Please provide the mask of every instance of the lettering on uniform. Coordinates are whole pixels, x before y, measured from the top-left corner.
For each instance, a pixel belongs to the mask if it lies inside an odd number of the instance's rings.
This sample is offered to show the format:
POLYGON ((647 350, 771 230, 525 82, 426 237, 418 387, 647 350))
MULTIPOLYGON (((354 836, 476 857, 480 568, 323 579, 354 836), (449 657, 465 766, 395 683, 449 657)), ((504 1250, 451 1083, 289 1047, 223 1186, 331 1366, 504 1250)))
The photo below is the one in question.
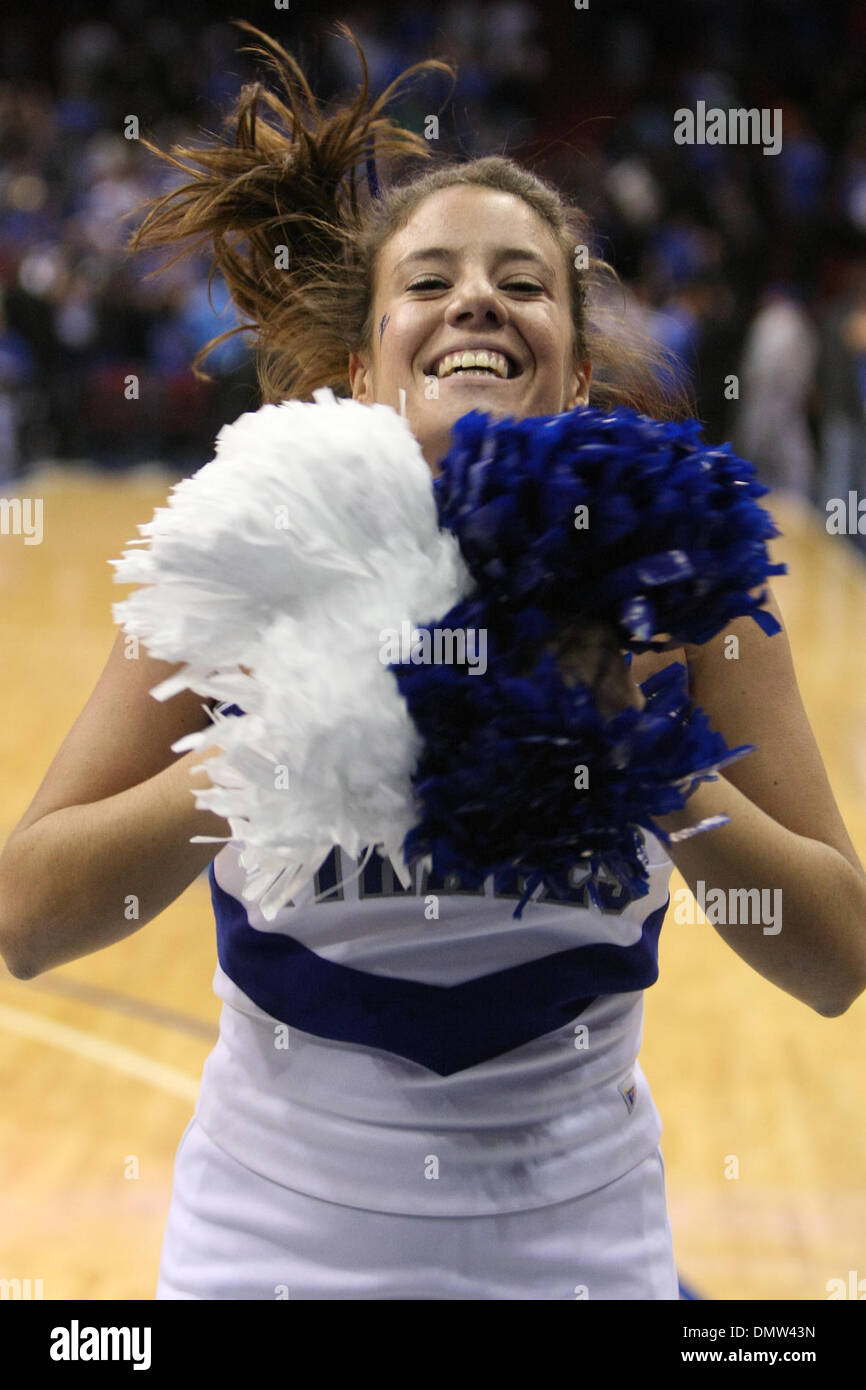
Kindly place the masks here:
MULTIPOLYGON (((483 884, 476 887, 464 886, 458 875, 444 875, 416 867, 413 886, 403 887, 389 860, 374 852, 357 878, 359 900, 396 897, 465 896, 483 898, 489 896, 483 884)), ((558 892, 546 886, 534 893, 529 903, 553 904, 585 909, 594 906, 587 887, 589 874, 576 864, 558 892)), ((359 862, 345 854, 342 871, 334 848, 314 876, 315 899, 331 902, 344 900, 342 879, 350 879, 359 862)), ((515 869, 509 869, 492 876, 494 899, 516 903, 522 898, 529 881, 528 873, 515 869)), ((621 915, 631 901, 617 880, 599 874, 599 887, 602 903, 599 909, 605 915, 621 915)))

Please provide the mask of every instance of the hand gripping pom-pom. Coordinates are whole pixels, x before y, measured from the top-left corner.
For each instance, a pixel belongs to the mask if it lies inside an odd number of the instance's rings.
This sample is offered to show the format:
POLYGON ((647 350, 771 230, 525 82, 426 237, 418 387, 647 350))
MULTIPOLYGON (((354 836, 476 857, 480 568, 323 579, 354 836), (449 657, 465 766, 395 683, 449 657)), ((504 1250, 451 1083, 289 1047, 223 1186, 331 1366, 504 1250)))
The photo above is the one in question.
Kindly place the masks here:
MULTIPOLYGON (((540 884, 559 897, 580 877, 597 905, 608 906, 645 895, 649 888, 639 827, 645 827, 666 843, 669 838, 654 818, 682 808, 695 786, 750 750, 748 744, 730 750, 721 735, 710 730, 704 713, 690 704, 684 666, 675 662, 643 684, 644 709, 627 708, 609 720, 603 718, 587 685, 568 686, 549 651, 522 667, 514 660, 522 641, 501 627, 497 633, 488 628, 487 670, 479 675, 466 666, 394 664, 395 677, 424 743, 414 782, 420 817, 405 841, 405 857, 428 856, 436 874, 456 874, 469 887, 477 887, 490 875, 517 868, 528 878, 515 917, 540 884), (576 790, 574 773, 577 766, 588 769, 588 784, 576 790)), ((448 627, 484 618, 481 604, 469 601, 448 614, 448 627)))

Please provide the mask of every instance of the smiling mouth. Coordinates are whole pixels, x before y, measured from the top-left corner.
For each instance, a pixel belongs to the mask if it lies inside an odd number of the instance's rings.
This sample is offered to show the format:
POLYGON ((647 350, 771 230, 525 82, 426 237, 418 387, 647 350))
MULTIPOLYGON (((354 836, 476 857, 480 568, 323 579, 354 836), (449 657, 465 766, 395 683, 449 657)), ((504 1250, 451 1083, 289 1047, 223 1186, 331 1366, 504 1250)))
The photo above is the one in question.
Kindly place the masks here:
POLYGON ((440 380, 456 377, 470 377, 475 379, 506 380, 512 379, 522 373, 522 368, 508 355, 497 350, 487 349, 479 349, 453 352, 445 355, 432 364, 425 375, 434 375, 440 380))
POLYGON ((481 368, 459 368, 441 379, 444 380, 454 380, 461 379, 486 380, 495 383, 506 383, 510 378, 504 378, 489 369, 481 368))

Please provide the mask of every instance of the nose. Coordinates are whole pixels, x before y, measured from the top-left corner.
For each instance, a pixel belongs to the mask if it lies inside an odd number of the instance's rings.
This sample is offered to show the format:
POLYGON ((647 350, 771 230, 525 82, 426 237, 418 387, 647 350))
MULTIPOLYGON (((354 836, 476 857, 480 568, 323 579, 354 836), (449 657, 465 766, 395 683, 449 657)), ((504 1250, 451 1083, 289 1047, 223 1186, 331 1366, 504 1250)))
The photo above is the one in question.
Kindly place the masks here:
POLYGON ((507 320, 508 315, 506 305, 495 287, 482 271, 477 271, 461 278, 455 285, 446 309, 446 321, 453 326, 503 325, 507 320))

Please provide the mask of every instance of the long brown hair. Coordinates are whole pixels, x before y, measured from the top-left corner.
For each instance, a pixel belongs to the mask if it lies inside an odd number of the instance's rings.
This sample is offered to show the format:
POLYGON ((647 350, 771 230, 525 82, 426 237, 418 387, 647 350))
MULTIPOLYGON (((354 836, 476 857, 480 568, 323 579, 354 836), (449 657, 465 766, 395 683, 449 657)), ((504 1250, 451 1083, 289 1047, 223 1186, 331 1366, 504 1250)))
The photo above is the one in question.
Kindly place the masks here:
POLYGON ((390 120, 385 109, 414 79, 436 72, 456 75, 452 65, 433 58, 409 67, 370 105, 368 71, 363 50, 346 25, 337 26, 358 52, 363 77, 354 96, 329 113, 322 109, 297 61, 275 40, 245 21, 234 21, 260 41, 249 48, 276 76, 282 95, 258 81, 246 83, 222 122, 222 131, 198 146, 176 145, 167 153, 145 138, 141 144, 188 175, 190 180, 143 205, 146 215, 129 240, 130 249, 180 246, 169 264, 209 243, 213 253, 211 277, 219 270, 240 313, 240 325, 212 339, 194 358, 193 370, 218 343, 240 331, 252 335, 263 402, 308 398, 321 385, 349 396, 348 355, 371 350, 372 309, 377 259, 383 246, 428 195, 456 185, 475 185, 519 196, 549 226, 561 246, 570 281, 575 361, 593 361, 589 402, 604 409, 623 404, 658 418, 679 419, 697 413, 693 395, 679 383, 676 359, 627 316, 626 294, 613 266, 592 254, 593 228, 584 210, 567 202, 555 187, 511 160, 500 156, 445 162, 427 173, 405 168, 432 157, 428 140, 390 120), (375 197, 357 170, 372 158, 379 186, 375 197))

